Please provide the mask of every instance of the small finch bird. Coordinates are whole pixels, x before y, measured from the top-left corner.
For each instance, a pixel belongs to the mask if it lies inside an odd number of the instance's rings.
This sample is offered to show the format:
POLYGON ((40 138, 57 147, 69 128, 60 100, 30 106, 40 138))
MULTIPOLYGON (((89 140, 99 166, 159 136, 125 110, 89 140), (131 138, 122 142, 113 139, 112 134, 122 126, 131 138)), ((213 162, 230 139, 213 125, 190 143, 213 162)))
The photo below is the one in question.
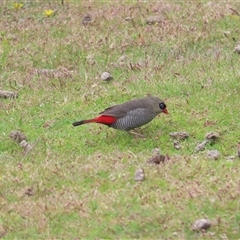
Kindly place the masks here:
POLYGON ((168 112, 165 103, 157 97, 147 97, 143 98, 129 101, 122 104, 112 106, 106 109, 102 112, 96 117, 92 119, 78 121, 73 123, 73 126, 76 126, 88 123, 98 123, 106 125, 115 129, 123 130, 128 131, 141 126, 148 123, 154 119, 157 115, 163 112, 168 115, 168 112))

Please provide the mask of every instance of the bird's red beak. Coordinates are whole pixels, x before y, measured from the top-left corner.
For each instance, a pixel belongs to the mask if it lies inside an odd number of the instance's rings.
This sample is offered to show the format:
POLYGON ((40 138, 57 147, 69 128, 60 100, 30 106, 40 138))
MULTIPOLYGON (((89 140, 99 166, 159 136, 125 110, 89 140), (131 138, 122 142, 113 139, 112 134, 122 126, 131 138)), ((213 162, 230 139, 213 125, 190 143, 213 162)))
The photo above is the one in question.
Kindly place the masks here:
POLYGON ((163 112, 166 114, 168 114, 168 111, 166 107, 164 110, 163 108, 163 112))

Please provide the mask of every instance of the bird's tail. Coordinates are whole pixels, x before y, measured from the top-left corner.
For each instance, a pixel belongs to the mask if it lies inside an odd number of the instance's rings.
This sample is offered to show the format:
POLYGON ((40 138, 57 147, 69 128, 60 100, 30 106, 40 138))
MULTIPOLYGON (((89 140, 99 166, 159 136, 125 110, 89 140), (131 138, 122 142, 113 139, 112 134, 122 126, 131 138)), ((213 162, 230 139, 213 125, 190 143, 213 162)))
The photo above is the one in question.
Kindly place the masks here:
POLYGON ((76 126, 88 123, 98 123, 110 126, 112 124, 115 122, 116 122, 117 118, 113 116, 103 115, 101 115, 95 118, 86 120, 82 120, 77 122, 72 123, 73 126, 76 126))
POLYGON ((77 126, 88 123, 93 122, 95 122, 95 119, 89 119, 87 120, 83 120, 72 123, 73 126, 77 126))

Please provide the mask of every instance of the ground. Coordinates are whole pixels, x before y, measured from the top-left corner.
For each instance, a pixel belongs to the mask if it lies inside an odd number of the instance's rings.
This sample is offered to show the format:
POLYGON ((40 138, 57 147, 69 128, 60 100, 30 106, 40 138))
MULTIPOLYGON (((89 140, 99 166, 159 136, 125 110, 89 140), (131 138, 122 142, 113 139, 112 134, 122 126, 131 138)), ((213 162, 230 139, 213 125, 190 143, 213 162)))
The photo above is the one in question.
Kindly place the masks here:
POLYGON ((108 1, 31 1, 15 2, 3 0, 0 7, 0 89, 18 94, 17 98, 0 98, 0 209, 0 236, 4 239, 97 239, 101 238, 112 239, 240 239, 240 200, 239 160, 237 156, 237 145, 240 141, 239 134, 240 124, 239 99, 240 93, 239 54, 233 51, 239 41, 240 4, 232 1, 217 2, 211 1, 174 2, 108 1), (90 124, 73 128, 72 122, 95 116, 109 106, 149 95, 156 96, 165 101, 170 115, 161 114, 148 124, 137 130, 143 137, 112 129, 104 125, 90 124), (25 134, 27 143, 32 147, 30 151, 25 150, 9 135, 15 129, 25 134), (195 148, 210 131, 220 134, 216 141, 208 143, 202 151, 196 152, 195 148), (192 230, 193 221, 203 218, 209 219, 212 225, 209 229, 197 232, 192 230), (162 155, 168 156, 168 161, 157 165, 147 163, 156 147, 162 155), (170 133, 181 131, 189 133, 189 138, 180 141, 181 149, 176 149, 170 133), (134 181, 134 174, 137 169, 144 169, 145 181, 134 181), (208 150, 218 150, 222 156, 216 160, 209 159, 206 154, 208 150), (112 79, 104 82, 101 78, 103 72, 110 72, 112 79))

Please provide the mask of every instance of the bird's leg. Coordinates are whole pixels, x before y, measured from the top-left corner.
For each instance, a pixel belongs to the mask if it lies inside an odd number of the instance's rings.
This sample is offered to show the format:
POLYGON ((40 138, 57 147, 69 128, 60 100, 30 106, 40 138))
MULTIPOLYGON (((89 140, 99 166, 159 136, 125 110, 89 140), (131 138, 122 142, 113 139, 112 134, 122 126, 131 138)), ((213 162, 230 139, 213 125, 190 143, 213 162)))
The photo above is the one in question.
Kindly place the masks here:
POLYGON ((145 135, 132 131, 130 132, 129 130, 128 133, 133 135, 136 136, 143 138, 145 138, 145 135))

